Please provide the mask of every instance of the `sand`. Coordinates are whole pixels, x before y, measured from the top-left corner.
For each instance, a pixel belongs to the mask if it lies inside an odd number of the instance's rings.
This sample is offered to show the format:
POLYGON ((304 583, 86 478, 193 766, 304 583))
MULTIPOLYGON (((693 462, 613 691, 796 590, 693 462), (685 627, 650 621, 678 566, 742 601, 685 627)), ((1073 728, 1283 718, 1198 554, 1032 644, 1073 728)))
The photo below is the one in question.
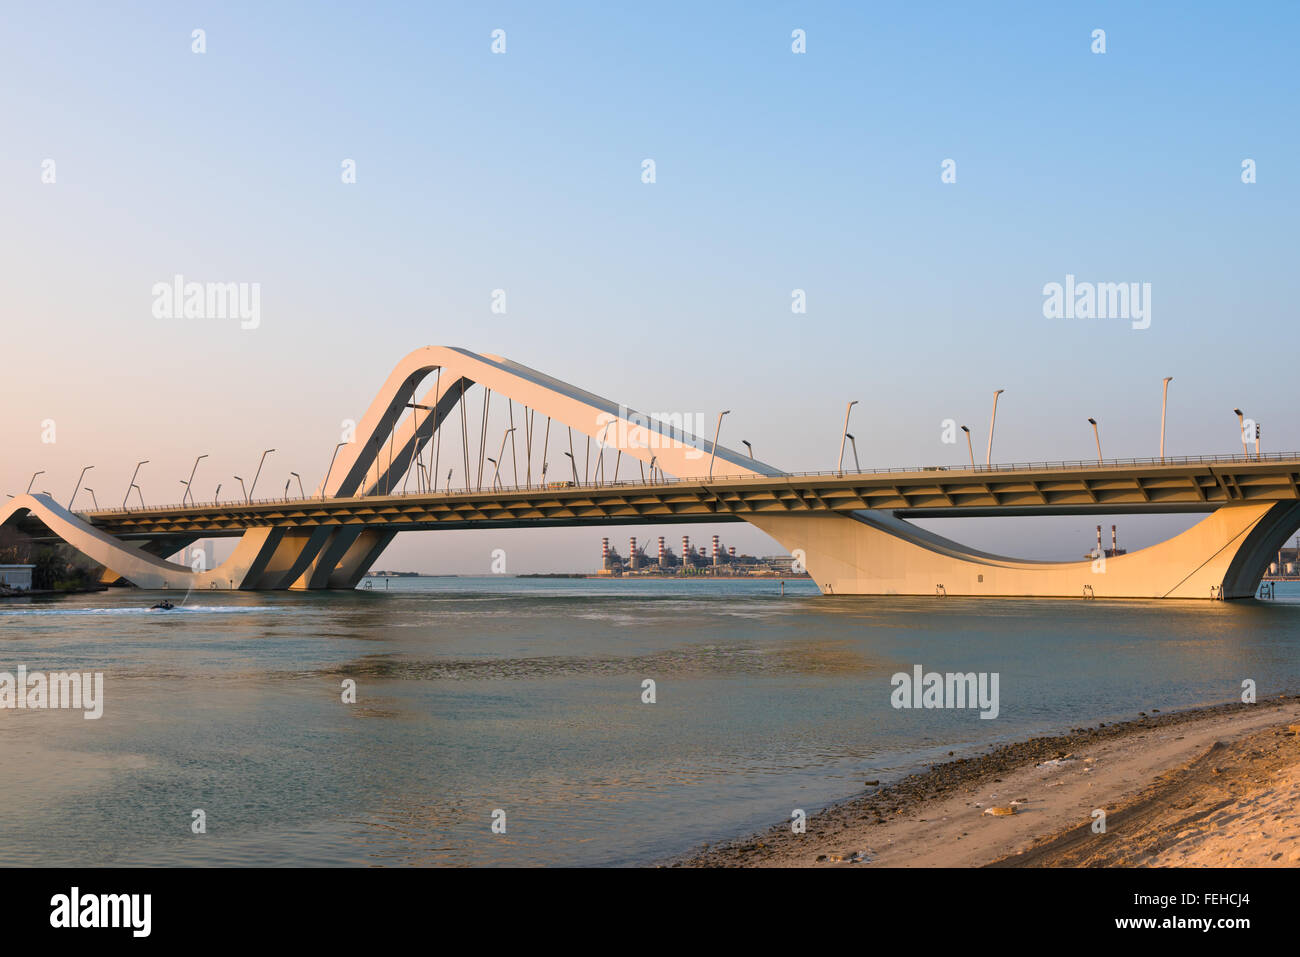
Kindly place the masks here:
POLYGON ((793 834, 788 821, 757 835, 707 848, 667 864, 672 866, 889 867, 1066 866, 1300 866, 1300 734, 1300 698, 1293 696, 1182 712, 1144 715, 1128 723, 1076 729, 1067 735, 1018 742, 976 758, 947 762, 809 816, 806 834, 793 834))

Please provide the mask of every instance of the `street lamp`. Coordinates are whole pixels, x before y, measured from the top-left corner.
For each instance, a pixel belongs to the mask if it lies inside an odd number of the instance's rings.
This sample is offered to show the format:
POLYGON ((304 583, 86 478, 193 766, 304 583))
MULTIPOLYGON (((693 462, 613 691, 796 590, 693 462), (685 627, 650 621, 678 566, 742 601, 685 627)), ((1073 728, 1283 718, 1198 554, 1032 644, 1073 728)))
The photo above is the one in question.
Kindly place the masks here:
POLYGON ((1099 429, 1098 424, 1094 418, 1090 417, 1086 420, 1092 425, 1096 442, 1098 459, 1098 465, 1102 464, 1103 459, 1102 454, 1099 437, 1099 429))
POLYGON ((716 456, 717 444, 720 433, 720 428, 722 419, 726 414, 730 414, 730 410, 726 410, 719 413, 715 430, 715 435, 712 447, 708 476, 711 480, 712 475, 714 460, 716 456))
POLYGON ((994 397, 992 414, 990 426, 990 431, 986 453, 986 465, 991 465, 991 451, 993 440, 998 398, 1005 390, 999 389, 995 391, 994 397))
POLYGON ((246 505, 251 503, 248 495, 247 490, 244 485, 244 480, 238 476, 233 477, 240 482, 246 502, 246 505))
POLYGON ((741 440, 743 445, 745 445, 747 449, 748 455, 751 460, 753 459, 752 446, 750 442, 746 440, 741 440))
POLYGON ((138 462, 133 473, 132 477, 123 501, 123 507, 125 509, 131 488, 135 487, 135 480, 138 474, 139 467, 144 464, 148 464, 149 460, 143 460, 138 462))
POLYGON ((449 469, 447 476, 445 493, 449 495, 450 487, 450 481, 453 473, 453 469, 449 469))
POLYGON ((85 472, 93 468, 94 468, 93 464, 83 467, 76 484, 72 498, 70 499, 68 508, 71 509, 75 500, 77 493, 80 489, 82 480, 84 477, 85 472))
POLYGON ((338 450, 349 443, 345 442, 339 442, 336 446, 332 455, 330 465, 325 478, 322 484, 321 499, 325 499, 328 481, 338 450))
POLYGON ((563 455, 570 458, 573 471, 573 478, 575 486, 579 484, 578 479, 578 474, 576 468, 576 462, 572 452, 564 451, 563 455))
POLYGON ((30 494, 32 484, 34 484, 35 478, 44 473, 45 470, 40 470, 35 473, 32 477, 26 490, 25 494, 30 494))
POLYGON ((1163 463, 1165 455, 1165 427, 1167 400, 1169 382, 1172 381, 1172 377, 1164 377, 1163 382, 1162 409, 1161 422, 1160 455, 1161 462, 1163 463))
POLYGON ((1238 416, 1242 442, 1243 446, 1243 454, 1248 461, 1249 457, 1243 411, 1238 408, 1234 408, 1234 413, 1238 416))
POLYGON ((851 444, 853 453, 856 472, 861 473, 861 469, 856 450, 856 441, 854 435, 846 433, 847 438, 851 444))
POLYGON ((971 439, 971 432, 969 428, 963 425, 959 426, 966 436, 968 444, 968 451, 970 458, 970 464, 973 470, 975 466, 973 455, 973 447, 971 439))
POLYGON ((495 486, 499 472, 499 462, 503 457, 505 444, 510 435, 515 431, 515 427, 510 427, 504 432, 501 447, 496 460, 489 459, 489 461, 493 461, 496 468, 493 481, 495 486))
MULTIPOLYGON (((184 482, 186 486, 186 491, 185 495, 190 497, 192 502, 193 500, 189 490, 192 488, 192 481, 199 462, 202 458, 207 457, 207 453, 197 457, 192 470, 191 475, 188 481, 184 482)), ((185 502, 185 498, 183 495, 182 506, 185 502)))
POLYGON ((290 476, 297 480, 300 488, 300 497, 305 500, 305 491, 299 474, 291 471, 290 476))
MULTIPOLYGON (((142 492, 138 484, 133 483, 128 490, 128 498, 130 489, 136 490, 141 504, 141 509, 146 507, 142 496, 142 492)), ((124 501, 124 508, 125 506, 125 499, 124 501)))
POLYGON ((94 490, 87 486, 86 491, 92 495, 92 500, 93 506, 95 511, 98 511, 97 497, 96 496, 94 490))
POLYGON ((495 489, 499 484, 499 464, 497 459, 488 456, 486 460, 494 465, 494 470, 491 488, 495 489))
POLYGON ((652 456, 649 466, 651 481, 655 481, 655 464, 657 460, 657 454, 652 456))
POLYGON ((842 475, 842 465, 848 426, 851 410, 854 405, 858 404, 858 400, 853 400, 848 403, 846 407, 846 413, 844 426, 841 443, 841 447, 839 455, 839 460, 837 464, 837 473, 842 475))
POLYGON ((276 449, 270 449, 264 451, 260 460, 259 461, 259 465, 248 494, 251 501, 251 494, 255 489, 256 483, 266 456, 276 449))

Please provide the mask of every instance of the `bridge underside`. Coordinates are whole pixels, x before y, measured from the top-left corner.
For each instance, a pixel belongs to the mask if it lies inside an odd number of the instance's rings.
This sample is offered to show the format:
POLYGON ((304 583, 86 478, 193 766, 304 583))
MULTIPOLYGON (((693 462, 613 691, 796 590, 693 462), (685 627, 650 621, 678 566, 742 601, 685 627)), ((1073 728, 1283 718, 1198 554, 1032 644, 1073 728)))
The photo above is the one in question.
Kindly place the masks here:
POLYGON ((823 594, 1178 599, 1232 599, 1253 597, 1269 562, 1300 523, 1300 502, 1274 502, 1224 506, 1184 532, 1164 542, 1123 555, 1072 562, 1023 561, 975 551, 884 512, 863 512, 852 515, 754 516, 748 519, 797 555, 803 553, 806 566, 823 594))

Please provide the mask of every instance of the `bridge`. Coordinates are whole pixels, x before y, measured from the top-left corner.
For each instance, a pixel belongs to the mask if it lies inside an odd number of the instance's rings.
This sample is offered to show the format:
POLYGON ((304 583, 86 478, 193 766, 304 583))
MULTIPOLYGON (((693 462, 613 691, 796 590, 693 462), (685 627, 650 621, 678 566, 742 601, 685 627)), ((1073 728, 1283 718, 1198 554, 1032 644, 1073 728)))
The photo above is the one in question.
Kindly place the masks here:
POLYGON ((268 500, 71 511, 44 494, 23 494, 0 508, 0 524, 15 524, 38 541, 63 540, 106 568, 107 574, 149 588, 313 589, 354 587, 399 531, 456 528, 508 528, 744 521, 766 531, 797 556, 824 594, 1228 599, 1253 596, 1267 564, 1300 523, 1300 455, 1236 456, 790 473, 620 405, 500 357, 444 347, 425 347, 399 363, 357 427, 355 440, 339 446, 325 478, 311 495, 268 500), (1072 562, 1028 561, 979 552, 908 522, 913 517, 1150 513, 1208 512, 1201 522, 1165 542, 1123 555, 1072 562), (189 568, 164 560, 201 537, 239 537, 233 556, 215 569, 189 568), (494 459, 486 425, 492 395, 507 399, 511 424, 494 459), (446 434, 446 456, 461 466, 467 488, 437 490, 446 434), (473 385, 483 392, 479 442, 471 442, 465 398, 473 385), (597 444, 599 464, 592 479, 589 455, 580 476, 572 432, 597 444), (638 469, 632 480, 618 480, 624 457, 638 469), (501 480, 509 440, 512 485, 501 480), (524 480, 519 482, 518 446, 524 447, 524 480), (552 452, 569 467, 553 469, 552 452), (416 397, 430 375, 434 388, 416 397))

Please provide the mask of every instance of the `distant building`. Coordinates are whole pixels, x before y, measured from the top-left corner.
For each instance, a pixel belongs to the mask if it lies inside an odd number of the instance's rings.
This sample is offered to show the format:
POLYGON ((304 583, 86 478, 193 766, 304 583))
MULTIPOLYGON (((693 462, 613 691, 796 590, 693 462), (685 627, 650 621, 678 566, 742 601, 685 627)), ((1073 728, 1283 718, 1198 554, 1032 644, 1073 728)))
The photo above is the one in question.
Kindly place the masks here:
POLYGON ((32 586, 32 576, 35 566, 30 564, 5 564, 0 566, 0 584, 16 590, 30 590, 32 586))

